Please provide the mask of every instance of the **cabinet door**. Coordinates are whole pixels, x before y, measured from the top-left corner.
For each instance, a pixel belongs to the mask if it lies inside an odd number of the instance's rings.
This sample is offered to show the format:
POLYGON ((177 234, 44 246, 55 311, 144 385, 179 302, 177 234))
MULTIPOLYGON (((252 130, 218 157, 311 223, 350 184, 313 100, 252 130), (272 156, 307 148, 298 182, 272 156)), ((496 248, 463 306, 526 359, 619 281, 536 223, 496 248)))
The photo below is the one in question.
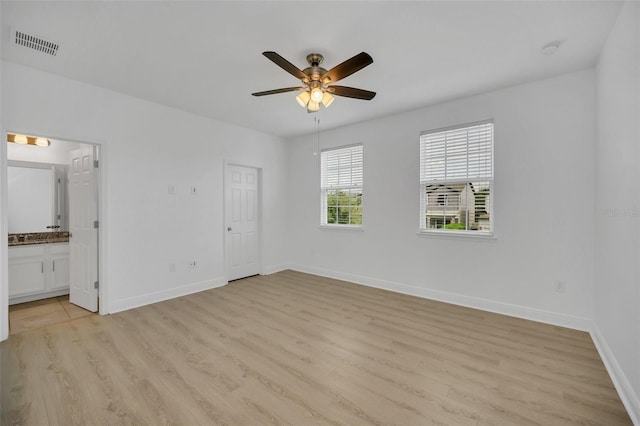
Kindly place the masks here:
POLYGON ((70 279, 69 274, 69 254, 51 254, 51 277, 50 286, 51 290, 57 290, 67 288, 69 288, 70 279))
POLYGON ((45 260, 42 255, 37 257, 22 257, 14 259, 9 259, 8 266, 9 290, 9 297, 13 297, 31 294, 45 291, 46 287, 45 270, 45 260))

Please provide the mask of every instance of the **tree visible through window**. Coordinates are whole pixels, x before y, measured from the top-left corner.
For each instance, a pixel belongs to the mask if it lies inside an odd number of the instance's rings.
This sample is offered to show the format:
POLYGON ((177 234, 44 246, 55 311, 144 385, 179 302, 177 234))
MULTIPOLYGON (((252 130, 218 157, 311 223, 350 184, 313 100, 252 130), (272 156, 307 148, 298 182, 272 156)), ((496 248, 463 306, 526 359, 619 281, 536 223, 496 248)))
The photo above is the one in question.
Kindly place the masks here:
POLYGON ((327 225, 354 226, 358 227, 362 225, 363 164, 363 145, 354 145, 348 147, 344 147, 322 151, 321 158, 321 225, 327 225))
POLYGON ((488 121, 446 129, 423 132, 420 137, 420 230, 429 231, 440 230, 491 234, 493 229, 492 201, 493 197, 493 121, 488 121))

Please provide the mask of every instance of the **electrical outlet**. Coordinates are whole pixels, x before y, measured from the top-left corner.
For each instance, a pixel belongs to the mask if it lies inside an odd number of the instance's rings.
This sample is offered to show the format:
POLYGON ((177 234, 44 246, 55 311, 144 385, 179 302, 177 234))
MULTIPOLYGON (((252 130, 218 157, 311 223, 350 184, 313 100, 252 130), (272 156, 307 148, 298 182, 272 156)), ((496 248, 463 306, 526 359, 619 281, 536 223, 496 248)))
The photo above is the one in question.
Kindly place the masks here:
POLYGON ((555 282, 555 291, 559 293, 565 293, 566 291, 566 282, 564 281, 559 280, 555 282))
POLYGON ((175 194, 175 186, 171 184, 169 184, 168 187, 168 194, 175 194))
POLYGON ((169 272, 175 272, 175 263, 169 263, 169 264, 168 268, 169 272))
POLYGON ((195 260, 188 262, 188 267, 191 268, 196 268, 197 266, 197 264, 195 260))

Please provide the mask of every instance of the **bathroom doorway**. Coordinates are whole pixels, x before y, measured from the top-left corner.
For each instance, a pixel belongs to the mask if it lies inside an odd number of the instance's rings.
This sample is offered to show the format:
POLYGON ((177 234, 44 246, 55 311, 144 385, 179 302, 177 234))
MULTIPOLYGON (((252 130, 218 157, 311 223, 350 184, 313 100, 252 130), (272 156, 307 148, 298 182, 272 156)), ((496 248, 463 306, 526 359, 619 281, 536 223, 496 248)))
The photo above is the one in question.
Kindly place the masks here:
POLYGON ((39 144, 12 142, 10 133, 7 138, 8 237, 9 334, 71 320, 93 314, 99 307, 99 221, 100 167, 100 146, 90 143, 48 138, 39 138, 48 142, 39 144), (30 175, 33 170, 39 170, 41 176, 34 180, 30 175), (46 188, 47 179, 41 175, 48 170, 50 185, 46 188), (39 216, 38 221, 30 216, 39 216))

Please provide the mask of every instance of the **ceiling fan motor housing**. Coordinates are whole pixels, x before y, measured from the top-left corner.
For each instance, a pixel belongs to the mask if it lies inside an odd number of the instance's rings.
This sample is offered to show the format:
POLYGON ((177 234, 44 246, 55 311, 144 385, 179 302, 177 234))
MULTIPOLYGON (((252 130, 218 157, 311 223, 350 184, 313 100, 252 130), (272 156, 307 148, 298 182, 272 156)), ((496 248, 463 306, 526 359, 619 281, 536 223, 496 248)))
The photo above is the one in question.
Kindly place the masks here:
POLYGON ((321 77, 328 71, 318 65, 324 60, 322 55, 318 53, 310 53, 306 58, 310 66, 301 71, 309 78, 302 79, 303 84, 308 84, 315 81, 320 81, 321 77))
MULTIPOLYGON (((308 84, 315 81, 320 81, 322 76, 328 71, 318 65, 323 62, 324 56, 318 53, 312 53, 307 55, 306 59, 310 66, 301 71, 308 76, 308 79, 302 79, 303 83, 308 84)), ((314 87, 309 87, 312 89, 314 87)))
POLYGON ((314 81, 320 81, 322 75, 326 73, 327 72, 324 68, 317 66, 313 66, 311 67, 305 68, 302 72, 309 77, 302 80, 305 84, 306 83, 314 81))

